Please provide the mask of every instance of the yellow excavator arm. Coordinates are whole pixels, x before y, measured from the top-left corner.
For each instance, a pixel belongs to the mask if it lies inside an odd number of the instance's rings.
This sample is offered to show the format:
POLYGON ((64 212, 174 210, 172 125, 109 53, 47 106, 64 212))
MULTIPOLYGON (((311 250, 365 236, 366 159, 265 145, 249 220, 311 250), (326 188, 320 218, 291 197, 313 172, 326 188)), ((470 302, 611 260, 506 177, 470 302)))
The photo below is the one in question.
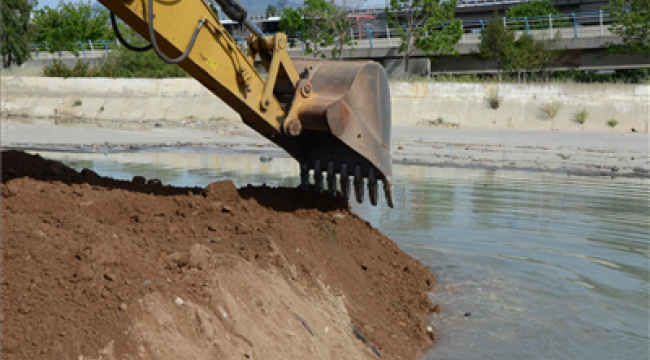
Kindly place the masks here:
POLYGON ((136 49, 126 43, 130 49, 155 51, 165 62, 179 65, 208 89, 239 113, 245 123, 284 149, 299 162, 301 171, 301 186, 304 192, 310 190, 310 174, 313 173, 315 191, 319 194, 325 192, 324 179, 328 182, 327 191, 332 196, 337 196, 337 181, 342 196, 347 199, 352 186, 358 202, 363 200, 363 185, 366 178, 371 203, 376 206, 378 197, 378 180, 382 181, 388 205, 392 207, 390 141, 390 94, 385 70, 374 62, 306 60, 291 60, 287 51, 287 36, 281 33, 267 36, 248 18, 245 8, 236 0, 217 0, 223 12, 230 18, 245 26, 250 32, 247 55, 241 49, 204 0, 98 0, 109 9, 118 38, 122 39, 115 23, 114 13, 143 37, 150 41, 150 45, 142 49, 136 49), (258 57, 269 74, 265 81, 256 70, 254 64, 258 57))

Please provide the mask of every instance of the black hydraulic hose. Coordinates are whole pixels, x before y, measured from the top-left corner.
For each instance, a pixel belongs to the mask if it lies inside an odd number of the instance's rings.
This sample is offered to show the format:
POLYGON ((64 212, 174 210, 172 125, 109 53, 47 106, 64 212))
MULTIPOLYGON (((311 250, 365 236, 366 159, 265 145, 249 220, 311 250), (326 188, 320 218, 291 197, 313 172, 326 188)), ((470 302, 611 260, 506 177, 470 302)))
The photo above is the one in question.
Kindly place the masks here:
POLYGON ((154 16, 153 11, 153 0, 148 0, 148 27, 151 44, 153 48, 156 53, 161 59, 167 63, 172 64, 178 64, 185 60, 189 55, 193 47, 199 32, 205 22, 205 19, 201 19, 198 24, 191 38, 190 42, 186 51, 179 57, 175 59, 171 59, 166 56, 159 48, 155 38, 155 33, 153 23, 154 16))
POLYGON ((112 12, 110 12, 110 16, 112 27, 116 36, 122 45, 128 49, 135 52, 142 52, 150 50, 152 47, 151 43, 143 47, 136 47, 128 43, 122 36, 117 25, 117 22, 115 18, 115 14, 112 12))

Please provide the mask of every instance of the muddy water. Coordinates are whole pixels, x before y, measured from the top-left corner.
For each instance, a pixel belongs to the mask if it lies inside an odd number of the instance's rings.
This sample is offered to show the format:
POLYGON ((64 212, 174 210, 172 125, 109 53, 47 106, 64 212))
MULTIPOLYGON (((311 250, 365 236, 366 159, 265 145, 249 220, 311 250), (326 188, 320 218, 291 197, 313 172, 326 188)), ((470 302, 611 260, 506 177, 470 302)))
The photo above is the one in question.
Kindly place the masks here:
MULTIPOLYGON (((354 204, 356 211, 433 270, 438 277, 437 290, 430 295, 435 303, 442 304, 444 311, 431 320, 441 340, 424 359, 647 359, 650 354, 649 346, 650 216, 650 182, 644 180, 598 179, 557 174, 404 166, 395 166, 395 209, 354 204)), ((189 151, 116 154, 40 153, 46 157, 60 160, 78 169, 88 166, 104 176, 129 179, 136 174, 174 185, 203 186, 215 180, 232 179, 239 186, 264 183, 277 186, 296 186, 298 168, 292 160, 279 158, 262 162, 259 156, 220 154, 189 151)))

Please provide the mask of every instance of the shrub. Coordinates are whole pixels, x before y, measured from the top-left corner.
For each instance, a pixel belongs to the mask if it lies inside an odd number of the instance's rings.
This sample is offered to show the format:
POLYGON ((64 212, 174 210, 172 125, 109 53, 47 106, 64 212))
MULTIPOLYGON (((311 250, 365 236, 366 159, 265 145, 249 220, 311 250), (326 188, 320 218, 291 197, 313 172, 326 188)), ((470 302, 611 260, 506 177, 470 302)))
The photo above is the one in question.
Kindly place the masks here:
POLYGON ((500 105, 501 99, 498 88, 494 86, 489 86, 487 90, 487 93, 486 98, 490 107, 493 109, 498 109, 500 105))
POLYGON ((561 103, 559 101, 555 100, 543 104, 542 106, 542 110, 544 114, 548 119, 552 120, 556 117, 559 112, 561 107, 561 103))
POLYGON ((60 77, 64 78, 73 77, 112 77, 112 72, 103 66, 101 67, 90 68, 89 64, 82 60, 78 60, 74 67, 72 69, 59 60, 53 60, 52 64, 44 66, 43 74, 48 77, 60 77))
POLYGON ((80 106, 82 105, 82 101, 80 99, 76 100, 73 104, 73 106, 80 106))
POLYGON ((613 128, 617 126, 618 122, 614 119, 612 119, 607 122, 607 123, 609 126, 613 128))
POLYGON ((111 73, 112 77, 125 78, 169 78, 188 77, 189 75, 181 68, 177 65, 167 64, 158 57, 154 51, 149 51, 142 53, 133 52, 123 47, 119 49, 112 50, 106 61, 101 67, 103 71, 111 73))
POLYGON ((587 120, 589 116, 589 112, 584 107, 583 109, 577 112, 575 116, 577 122, 581 124, 584 124, 587 120))
POLYGON ((72 72, 71 69, 66 66, 62 61, 58 60, 54 60, 51 64, 45 66, 43 72, 45 76, 50 77, 61 77, 65 78, 70 77, 72 72))

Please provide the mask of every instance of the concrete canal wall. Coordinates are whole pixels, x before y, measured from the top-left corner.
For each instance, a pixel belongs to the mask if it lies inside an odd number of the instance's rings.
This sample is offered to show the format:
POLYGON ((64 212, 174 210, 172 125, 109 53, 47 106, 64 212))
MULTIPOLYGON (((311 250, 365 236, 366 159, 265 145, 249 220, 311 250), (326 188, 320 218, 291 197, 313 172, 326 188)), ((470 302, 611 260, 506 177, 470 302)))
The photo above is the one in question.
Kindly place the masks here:
MULTIPOLYGON (((647 134, 650 121, 650 85, 588 84, 572 84, 536 85, 420 82, 416 83, 392 82, 391 87, 393 121, 394 125, 413 126, 438 126, 474 129, 503 129, 548 131, 629 132, 632 128, 647 134), (544 113, 544 105, 551 102, 559 103, 559 112, 552 121, 544 113), (497 91, 500 99, 498 109, 491 109, 486 96, 491 89, 497 91), (575 114, 582 109, 588 110, 589 116, 584 124, 577 123, 575 114), (615 119, 619 124, 613 128, 606 123, 615 119)), ((74 125, 83 125, 130 129, 143 129, 155 126, 203 126, 215 121, 240 120, 240 116, 193 79, 131 79, 2 77, 2 116, 13 120, 74 125)))

